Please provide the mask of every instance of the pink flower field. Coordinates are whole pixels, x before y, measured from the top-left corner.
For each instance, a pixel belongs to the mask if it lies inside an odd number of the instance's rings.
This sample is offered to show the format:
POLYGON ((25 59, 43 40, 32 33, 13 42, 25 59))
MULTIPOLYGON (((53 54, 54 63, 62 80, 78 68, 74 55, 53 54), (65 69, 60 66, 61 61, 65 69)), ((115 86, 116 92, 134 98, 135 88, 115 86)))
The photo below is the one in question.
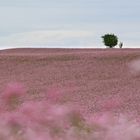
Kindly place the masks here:
POLYGON ((0 140, 86 140, 140 140, 140 61, 140 49, 10 49, 0 51, 0 112, 0 140))

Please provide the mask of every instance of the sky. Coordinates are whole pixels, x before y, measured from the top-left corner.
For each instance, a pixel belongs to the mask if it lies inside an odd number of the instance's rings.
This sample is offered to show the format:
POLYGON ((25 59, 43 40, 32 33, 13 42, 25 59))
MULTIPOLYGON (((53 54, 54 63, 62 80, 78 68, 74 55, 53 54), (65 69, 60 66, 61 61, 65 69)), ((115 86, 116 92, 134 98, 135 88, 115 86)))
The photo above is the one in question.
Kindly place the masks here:
POLYGON ((96 48, 104 47, 104 44, 102 42, 101 36, 107 33, 112 33, 118 36, 119 40, 124 43, 124 47, 139 47, 140 45, 140 0, 0 0, 0 48, 15 47, 63 47, 67 48, 76 47, 91 47, 96 48))

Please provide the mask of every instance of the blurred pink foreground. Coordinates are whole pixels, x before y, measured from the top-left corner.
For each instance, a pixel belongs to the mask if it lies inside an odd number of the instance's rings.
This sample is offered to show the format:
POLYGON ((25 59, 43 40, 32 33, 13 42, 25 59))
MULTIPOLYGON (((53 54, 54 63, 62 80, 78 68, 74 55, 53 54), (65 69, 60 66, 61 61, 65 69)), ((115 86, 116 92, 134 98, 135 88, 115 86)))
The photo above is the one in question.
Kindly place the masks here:
POLYGON ((1 115, 0 118, 0 139, 3 140, 56 140, 109 140, 140 140, 140 127, 139 123, 140 107, 140 89, 139 85, 140 77, 140 49, 89 49, 78 50, 70 49, 71 50, 63 49, 14 49, 10 50, 0 51, 0 88, 1 96, 0 101, 1 105, 0 110, 1 115))

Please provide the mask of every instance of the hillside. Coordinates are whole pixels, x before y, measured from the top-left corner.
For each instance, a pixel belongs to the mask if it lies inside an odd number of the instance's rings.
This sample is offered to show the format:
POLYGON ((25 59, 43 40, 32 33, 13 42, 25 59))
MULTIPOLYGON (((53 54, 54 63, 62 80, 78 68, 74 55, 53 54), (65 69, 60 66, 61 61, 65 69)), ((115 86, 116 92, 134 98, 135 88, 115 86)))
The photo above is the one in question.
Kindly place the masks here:
POLYGON ((126 111, 131 112, 140 113, 140 49, 8 49, 6 50, 0 50, 0 93, 8 82, 20 82, 24 84, 28 89, 28 93, 31 94, 31 99, 36 98, 38 93, 46 93, 52 90, 58 91, 63 93, 67 95, 66 100, 80 105, 86 108, 87 111, 92 112, 100 110, 101 100, 107 100, 111 98, 122 98, 123 102, 122 106, 117 111, 126 111))

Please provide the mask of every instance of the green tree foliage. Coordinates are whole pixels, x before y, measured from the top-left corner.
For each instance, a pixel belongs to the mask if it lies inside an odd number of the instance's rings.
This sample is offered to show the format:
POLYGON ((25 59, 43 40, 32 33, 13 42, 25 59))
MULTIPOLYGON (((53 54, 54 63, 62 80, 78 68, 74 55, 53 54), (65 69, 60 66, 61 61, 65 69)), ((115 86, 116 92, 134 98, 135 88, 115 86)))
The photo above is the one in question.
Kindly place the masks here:
POLYGON ((111 48, 115 47, 118 43, 118 37, 116 35, 112 34, 104 34, 106 35, 102 36, 103 42, 105 46, 109 46, 109 48, 111 48))

